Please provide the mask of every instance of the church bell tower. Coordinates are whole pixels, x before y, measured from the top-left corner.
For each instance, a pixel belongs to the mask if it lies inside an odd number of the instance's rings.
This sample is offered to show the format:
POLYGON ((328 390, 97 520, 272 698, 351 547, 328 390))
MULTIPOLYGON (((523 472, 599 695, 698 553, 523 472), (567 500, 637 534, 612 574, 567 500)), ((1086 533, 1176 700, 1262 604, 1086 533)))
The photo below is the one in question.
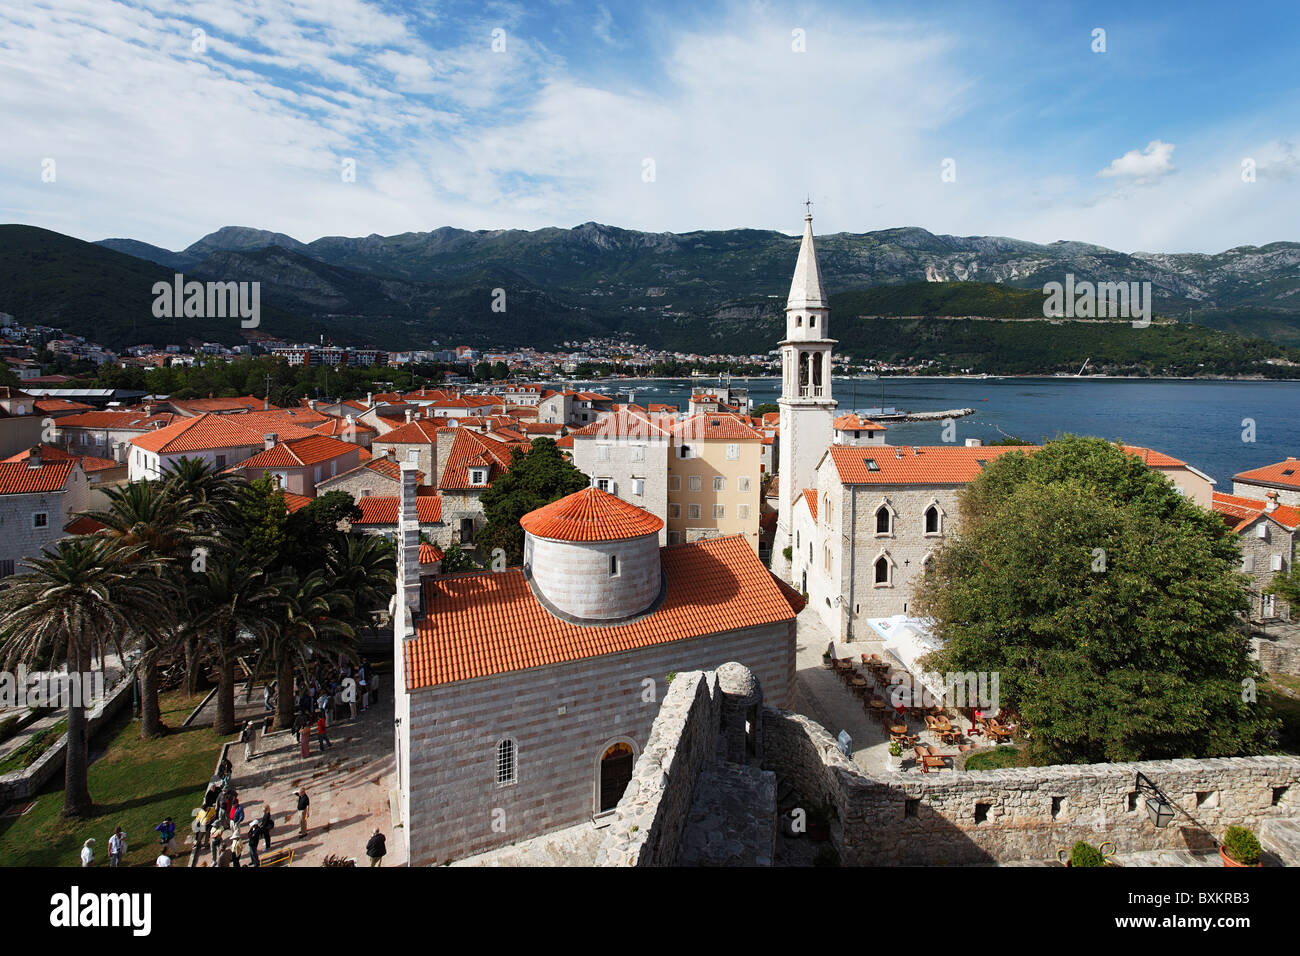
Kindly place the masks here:
POLYGON ((816 465, 832 442, 834 411, 838 403, 832 398, 832 349, 836 341, 829 337, 829 305, 822 284, 813 237, 811 211, 804 216, 804 231, 787 303, 785 338, 781 341, 782 369, 778 479, 779 501, 777 532, 773 547, 772 569, 798 587, 800 582, 793 579, 791 562, 784 557, 784 548, 793 546, 792 513, 795 498, 806 488, 813 487, 816 465))

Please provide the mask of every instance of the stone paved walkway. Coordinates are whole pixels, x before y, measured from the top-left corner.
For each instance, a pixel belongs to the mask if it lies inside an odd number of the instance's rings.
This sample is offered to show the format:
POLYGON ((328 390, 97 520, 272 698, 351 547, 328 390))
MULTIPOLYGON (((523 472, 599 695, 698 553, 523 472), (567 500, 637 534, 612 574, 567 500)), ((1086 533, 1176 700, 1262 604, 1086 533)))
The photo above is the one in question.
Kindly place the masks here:
MULTIPOLYGON (((383 866, 407 865, 401 832, 394 830, 390 801, 396 775, 393 742, 393 703, 387 694, 378 704, 359 714, 357 719, 331 723, 328 733, 333 746, 322 755, 313 735, 311 756, 302 759, 299 744, 287 730, 259 737, 257 754, 246 764, 243 745, 233 743, 229 749, 235 785, 249 817, 260 816, 264 805, 270 804, 275 822, 271 850, 286 846, 294 848, 293 866, 319 866, 329 854, 355 859, 358 866, 369 866, 364 850, 375 826, 386 836, 388 853, 383 866), (307 837, 299 838, 295 789, 304 785, 311 802, 307 837)), ((237 717, 242 720, 262 717, 265 713, 259 691, 251 702, 244 704, 242 692, 237 698, 237 717)), ((197 721, 210 720, 205 709, 197 721)))
POLYGON ((571 867, 594 866, 597 853, 605 830, 596 828, 592 823, 586 822, 521 842, 489 851, 454 862, 449 866, 470 867, 571 867))

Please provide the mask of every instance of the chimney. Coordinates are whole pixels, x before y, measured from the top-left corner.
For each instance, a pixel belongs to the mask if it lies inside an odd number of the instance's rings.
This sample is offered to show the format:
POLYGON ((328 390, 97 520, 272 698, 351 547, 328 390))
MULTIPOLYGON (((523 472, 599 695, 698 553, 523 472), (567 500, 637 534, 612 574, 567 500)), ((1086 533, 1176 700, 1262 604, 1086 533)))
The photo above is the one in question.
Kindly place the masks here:
POLYGON ((418 466, 412 462, 401 462, 399 466, 401 479, 397 535, 398 539, 398 602, 409 611, 418 611, 420 604, 419 533, 417 494, 418 466))
POLYGON ((976 438, 967 438, 965 441, 965 447, 982 447, 982 439, 976 438))
POLYGON ((413 414, 412 410, 408 407, 405 411, 405 422, 409 424, 413 419, 413 414))
POLYGON ((315 411, 317 404, 317 399, 308 399, 308 406, 310 410, 315 411))
POLYGON ((29 455, 27 464, 29 468, 34 469, 40 468, 42 464, 42 459, 39 446, 33 446, 29 451, 29 455))
POLYGON ((903 452, 901 447, 896 450, 896 459, 903 459, 903 452))
POLYGON ((1278 500, 1279 496, 1276 491, 1270 491, 1266 493, 1265 512, 1274 512, 1278 506, 1278 500))
POLYGON ((367 392, 366 400, 366 404, 368 408, 372 405, 373 392, 367 392))
POLYGON ((264 436, 264 450, 269 450, 273 448, 278 440, 278 433, 266 433, 264 436))

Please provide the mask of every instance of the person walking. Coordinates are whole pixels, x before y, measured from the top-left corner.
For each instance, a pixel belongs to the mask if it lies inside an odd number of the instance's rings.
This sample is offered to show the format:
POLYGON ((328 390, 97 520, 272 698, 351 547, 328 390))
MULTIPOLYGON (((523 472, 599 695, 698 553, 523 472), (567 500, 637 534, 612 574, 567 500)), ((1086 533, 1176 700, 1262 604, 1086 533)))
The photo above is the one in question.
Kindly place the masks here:
POLYGON ((85 840, 80 856, 82 867, 88 867, 93 866, 94 860, 94 846, 96 842, 93 838, 85 840))
POLYGON ((177 852, 175 841, 176 826, 172 818, 168 816, 155 829, 159 834, 161 850, 164 854, 171 855, 177 852))
POLYGON ((327 733, 327 720, 323 713, 317 718, 317 736, 321 754, 328 748, 333 747, 327 733))
POLYGON ((363 662, 359 668, 358 673, 358 694, 360 698, 361 709, 364 713, 368 707, 368 686, 369 670, 368 666, 363 662))
POLYGON ((219 865, 218 861, 220 857, 224 843, 224 839, 225 833, 224 829, 215 829, 211 837, 210 844, 212 864, 215 867, 219 865))
POLYGON ((232 860, 232 867, 237 868, 241 866, 241 860, 243 853, 244 845, 240 837, 238 825, 232 831, 230 847, 232 860))
POLYGON ((386 843, 385 838, 379 829, 376 828, 366 846, 366 854, 370 861, 370 867, 381 867, 383 858, 386 854, 386 843))
POLYGON ((329 709, 331 701, 329 693, 325 689, 321 689, 320 695, 317 699, 317 705, 319 714, 325 721, 327 727, 329 720, 329 709))
POLYGON ((308 758, 310 754, 311 730, 311 722, 304 717, 299 731, 300 753, 301 758, 308 758))
POLYGON ((267 714, 273 712, 273 704, 276 682, 272 682, 264 686, 264 692, 263 696, 264 704, 264 709, 267 714))
POLYGON ((245 725, 240 737, 240 742, 244 743, 244 758, 246 763, 251 761, 256 754, 257 740, 257 730, 254 722, 248 721, 245 725))
POLYGON ((260 819, 259 832, 263 838, 265 848, 268 852, 271 848, 271 835, 274 825, 273 817, 269 805, 265 803, 263 816, 260 819))
POLYGON ((118 867, 127 849, 125 834, 119 825, 115 830, 109 841, 109 863, 110 867, 118 867))
POLYGON ((300 815, 299 832, 299 837, 305 837, 307 833, 308 823, 308 818, 310 810, 310 800, 304 787, 296 791, 298 797, 297 804, 297 809, 300 815))

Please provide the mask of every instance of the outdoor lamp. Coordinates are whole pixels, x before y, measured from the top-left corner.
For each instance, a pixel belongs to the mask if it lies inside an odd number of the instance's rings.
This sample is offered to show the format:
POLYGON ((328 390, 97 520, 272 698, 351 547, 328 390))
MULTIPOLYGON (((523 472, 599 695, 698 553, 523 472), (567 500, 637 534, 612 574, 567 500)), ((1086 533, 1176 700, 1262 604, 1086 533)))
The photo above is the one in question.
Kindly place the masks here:
POLYGON ((1146 811, 1156 828, 1165 828, 1172 823, 1175 815, 1173 806, 1167 801, 1157 787, 1143 774, 1139 772, 1137 776, 1137 786, 1138 792, 1147 794, 1145 802, 1146 811))

